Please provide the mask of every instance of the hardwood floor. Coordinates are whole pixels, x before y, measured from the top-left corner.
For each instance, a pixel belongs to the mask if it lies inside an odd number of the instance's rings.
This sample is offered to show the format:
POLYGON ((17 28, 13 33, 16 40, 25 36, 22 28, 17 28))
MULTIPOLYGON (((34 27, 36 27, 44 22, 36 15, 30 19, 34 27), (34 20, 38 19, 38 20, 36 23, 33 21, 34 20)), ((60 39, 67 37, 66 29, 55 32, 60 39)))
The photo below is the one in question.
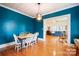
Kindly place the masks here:
POLYGON ((66 44, 58 41, 58 37, 49 36, 45 36, 47 37, 46 40, 47 41, 38 41, 37 44, 35 44, 29 47, 27 47, 17 52, 15 50, 13 45, 10 49, 10 47, 4 51, 0 52, 0 55, 3 56, 66 56, 70 53, 66 51, 68 47, 66 44))

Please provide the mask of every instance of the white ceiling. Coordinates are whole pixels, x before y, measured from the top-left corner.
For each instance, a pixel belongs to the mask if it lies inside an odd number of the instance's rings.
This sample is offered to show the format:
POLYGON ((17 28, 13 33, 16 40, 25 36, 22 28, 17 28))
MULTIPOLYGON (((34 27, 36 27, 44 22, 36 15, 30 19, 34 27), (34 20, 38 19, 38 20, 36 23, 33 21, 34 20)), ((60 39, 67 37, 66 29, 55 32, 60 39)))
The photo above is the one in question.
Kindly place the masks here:
MULTIPOLYGON (((20 12, 26 15, 28 15, 34 18, 34 16, 35 18, 38 10, 38 6, 37 3, 1 3, 1 5, 11 8, 20 12)), ((39 12, 43 15, 44 15, 55 12, 61 10, 72 7, 78 5, 79 5, 78 3, 41 3, 40 8, 41 12, 39 12)))
POLYGON ((49 18, 45 20, 44 21, 47 27, 50 26, 62 26, 60 27, 64 26, 62 27, 68 26, 69 22, 69 15, 65 15, 61 16, 49 18))

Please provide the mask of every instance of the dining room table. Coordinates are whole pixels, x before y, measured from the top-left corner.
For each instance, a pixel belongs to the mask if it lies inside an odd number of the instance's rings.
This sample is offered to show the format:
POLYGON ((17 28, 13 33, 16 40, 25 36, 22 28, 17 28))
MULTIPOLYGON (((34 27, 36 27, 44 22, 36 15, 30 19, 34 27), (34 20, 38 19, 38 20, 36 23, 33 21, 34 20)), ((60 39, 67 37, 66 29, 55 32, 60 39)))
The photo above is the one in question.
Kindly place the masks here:
POLYGON ((28 38, 32 37, 34 35, 31 33, 23 35, 21 35, 17 36, 17 37, 21 43, 21 48, 23 48, 23 41, 27 39, 28 38))

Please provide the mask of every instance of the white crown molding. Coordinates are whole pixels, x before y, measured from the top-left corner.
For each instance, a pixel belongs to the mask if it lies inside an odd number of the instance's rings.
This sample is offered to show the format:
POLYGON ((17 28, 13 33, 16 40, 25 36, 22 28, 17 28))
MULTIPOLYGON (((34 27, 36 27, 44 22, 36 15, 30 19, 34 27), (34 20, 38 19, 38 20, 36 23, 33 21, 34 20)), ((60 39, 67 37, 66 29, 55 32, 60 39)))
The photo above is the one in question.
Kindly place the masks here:
POLYGON ((31 16, 19 11, 7 6, 0 4, 0 6, 13 11, 21 14, 27 16, 31 18, 35 18, 31 16))
POLYGON ((67 9, 74 7, 79 6, 79 4, 74 4, 76 5, 73 5, 66 7, 56 10, 55 11, 43 14, 42 13, 43 16, 53 13, 60 11, 67 9))
MULTIPOLYGON (((64 10, 65 9, 67 9, 78 6, 79 4, 74 4, 76 5, 73 5, 66 7, 56 10, 55 11, 43 14, 41 15, 43 16, 53 13, 64 10)), ((31 16, 19 11, 9 7, 1 4, 0 5, 1 6, 3 7, 11 10, 21 14, 27 16, 31 18, 36 18, 32 16, 31 16)))

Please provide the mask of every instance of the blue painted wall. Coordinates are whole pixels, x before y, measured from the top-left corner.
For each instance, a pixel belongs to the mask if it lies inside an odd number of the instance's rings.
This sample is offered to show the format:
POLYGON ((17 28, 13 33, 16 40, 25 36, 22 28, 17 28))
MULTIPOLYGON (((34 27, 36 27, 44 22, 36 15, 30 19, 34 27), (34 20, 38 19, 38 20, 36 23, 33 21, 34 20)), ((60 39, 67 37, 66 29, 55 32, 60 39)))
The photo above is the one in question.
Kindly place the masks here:
POLYGON ((34 20, 31 18, 27 16, 25 16, 16 12, 10 10, 2 7, 0 7, 0 45, 6 43, 14 41, 13 37, 13 33, 17 34, 17 35, 22 32, 29 32, 34 33, 34 20))
POLYGON ((43 38, 43 20, 39 21, 35 19, 34 18, 35 22, 34 20, 35 26, 34 24, 35 29, 34 27, 35 32, 39 32, 39 36, 37 37, 42 38, 43 38))
POLYGON ((77 6, 75 7, 63 10, 53 13, 43 16, 43 19, 45 19, 53 17, 59 16, 67 14, 71 14, 71 43, 74 43, 74 38, 75 38, 79 37, 79 14, 78 16, 79 12, 79 6, 77 6))
MULTIPOLYGON (((35 32, 39 32, 39 38, 43 38, 43 20, 39 21, 38 21, 35 19, 33 19, 27 16, 25 16, 16 12, 10 10, 2 7, 0 7, 0 44, 2 44, 14 41, 13 37, 13 33, 17 34, 17 35, 22 32, 29 32, 34 33, 35 32)), ((74 38, 79 37, 79 25, 78 27, 79 19, 79 14, 78 16, 79 12, 79 6, 75 7, 67 9, 57 12, 53 13, 43 16, 43 19, 47 19, 47 18, 59 16, 67 14, 71 14, 71 42, 73 43, 74 42, 74 38)))

